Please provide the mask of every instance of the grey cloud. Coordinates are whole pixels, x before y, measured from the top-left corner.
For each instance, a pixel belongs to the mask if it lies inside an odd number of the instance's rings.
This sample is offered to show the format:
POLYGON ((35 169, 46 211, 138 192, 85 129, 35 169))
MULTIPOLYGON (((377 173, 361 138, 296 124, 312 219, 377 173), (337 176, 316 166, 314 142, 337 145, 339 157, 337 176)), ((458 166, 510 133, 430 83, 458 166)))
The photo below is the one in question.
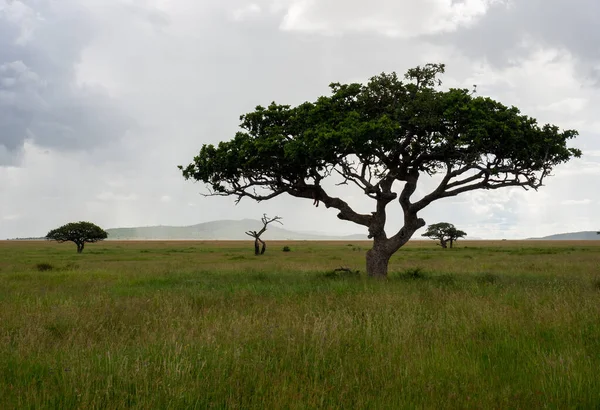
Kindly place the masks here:
POLYGON ((493 64, 500 66, 508 65, 517 58, 528 55, 530 51, 526 45, 528 41, 546 47, 565 48, 584 63, 597 62, 600 58, 600 30, 597 29, 600 16, 600 4, 595 0, 521 0, 519 1, 501 2, 493 4, 485 15, 471 26, 462 28, 453 33, 432 36, 428 38, 439 43, 456 45, 468 56, 480 58, 484 57, 493 64))
POLYGON ((220 15, 215 13, 210 21, 204 21, 195 28, 192 36, 172 39, 178 43, 176 47, 160 38, 155 43, 139 42, 139 58, 130 59, 122 48, 110 49, 105 45, 98 46, 97 60, 111 60, 115 72, 120 73, 115 81, 121 87, 137 86, 134 109, 140 113, 154 112, 149 121, 171 123, 175 117, 178 123, 194 124, 194 134, 212 141, 231 138, 237 126, 239 115, 259 104, 265 105, 274 100, 280 103, 297 104, 328 92, 328 83, 335 81, 362 81, 382 70, 403 70, 403 59, 412 64, 411 58, 422 46, 421 42, 386 38, 372 34, 360 35, 356 33, 341 37, 323 37, 319 35, 280 32, 278 16, 258 15, 247 21, 233 22, 224 14, 220 15), (143 83, 155 83, 158 87, 139 87, 143 83), (409 50, 401 55, 395 52, 399 47, 409 50), (165 93, 165 77, 168 73, 168 89, 165 93))
POLYGON ((0 166, 1 164, 8 165, 14 165, 20 160, 20 156, 21 152, 17 152, 17 153, 9 151, 6 147, 0 144, 0 166))
MULTIPOLYGON (((124 2, 111 0, 85 0, 86 10, 81 9, 82 0, 60 0, 51 9, 49 0, 34 0, 44 21, 37 21, 34 13, 20 27, 0 17, 0 65, 8 64, 1 75, 6 98, 12 98, 12 115, 0 119, 7 123, 23 116, 35 144, 24 143, 22 138, 11 139, 11 150, 0 132, 0 166, 22 155, 22 168, 0 167, 0 237, 39 235, 69 220, 86 219, 107 227, 165 224, 185 225, 215 219, 237 219, 279 213, 290 230, 316 229, 331 232, 361 232, 362 227, 336 219, 335 210, 315 209, 310 203, 283 196, 260 204, 247 200, 236 206, 232 198, 203 198, 204 186, 184 181, 175 165, 189 162, 203 143, 232 139, 241 113, 271 101, 294 104, 326 94, 331 81, 362 81, 382 71, 398 71, 442 57, 453 62, 448 68, 461 77, 472 72, 471 60, 455 57, 452 50, 427 43, 431 38, 402 39, 351 30, 339 36, 323 36, 305 31, 281 31, 285 9, 271 12, 268 6, 235 22, 232 3, 242 6, 246 1, 217 2, 179 1, 176 6, 161 2, 168 11, 168 17, 139 1, 124 8, 124 2), (110 100, 102 88, 72 88, 76 63, 82 79, 107 86, 120 100, 110 100), (119 138, 128 127, 125 112, 140 122, 125 138, 119 138), (52 130, 52 137, 32 134, 39 129, 52 130), (86 151, 62 153, 73 144, 86 151), (44 214, 39 213, 39 201, 44 201, 44 214), (17 111, 15 101, 29 109, 17 111), (68 141, 69 134, 82 140, 68 141), (172 197, 172 201, 160 201, 163 196, 172 197), (88 131, 80 136, 75 129, 88 131)), ((580 181, 560 170, 572 191, 565 191, 555 178, 540 193, 506 202, 492 196, 483 199, 461 197, 467 204, 459 205, 444 202, 434 205, 421 215, 430 223, 447 219, 474 236, 517 237, 551 219, 563 225, 569 221, 570 215, 557 207, 532 220, 518 218, 533 208, 527 201, 536 200, 541 204, 544 197, 577 198, 582 186, 594 186, 595 168, 580 181), (482 202, 503 202, 503 208, 483 209, 482 202), (507 229, 507 220, 518 228, 507 229), (474 229, 488 224, 489 230, 474 229)), ((522 29, 512 31, 508 18, 502 18, 494 26, 503 50, 509 50, 521 40, 522 29)), ((557 101, 555 88, 540 85, 551 97, 540 96, 539 90, 526 91, 517 80, 513 93, 532 95, 530 105, 557 101)), ((351 199, 342 187, 340 194, 361 212, 372 211, 372 204, 360 193, 351 199)), ((390 208, 390 229, 403 224, 399 205, 390 208)), ((480 27, 459 34, 477 36, 480 27)), ((470 49, 474 56, 488 51, 483 45, 479 51, 470 49)), ((489 12, 503 13, 502 7, 489 12)), ((579 208, 591 210, 595 204, 579 208)), ((563 91, 561 99, 571 96, 563 91)), ((588 197, 597 202, 597 194, 588 197)))
MULTIPOLYGON (((64 8, 58 8, 50 2, 42 1, 34 3, 37 9, 28 8, 17 0, 0 9, 0 145, 13 154, 17 154, 26 139, 33 140, 37 145, 62 149, 86 149, 120 137, 133 125, 120 106, 100 89, 94 89, 75 85, 74 68, 86 43, 93 36, 94 22, 84 9, 70 5, 64 8), (20 4, 20 11, 10 14, 7 10, 20 4)), ((1 160, 0 165, 6 164, 10 161, 1 160)))

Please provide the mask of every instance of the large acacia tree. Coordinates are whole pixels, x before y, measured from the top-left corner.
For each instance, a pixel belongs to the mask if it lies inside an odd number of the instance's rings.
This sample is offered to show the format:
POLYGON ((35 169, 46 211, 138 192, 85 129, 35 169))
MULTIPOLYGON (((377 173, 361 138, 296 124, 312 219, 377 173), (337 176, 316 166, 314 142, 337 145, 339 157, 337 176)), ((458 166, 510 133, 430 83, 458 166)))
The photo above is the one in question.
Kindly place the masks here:
POLYGON ((67 242, 74 242, 77 246, 77 253, 82 253, 85 243, 94 243, 106 239, 108 236, 107 232, 98 226, 90 222, 81 221, 77 222, 68 223, 58 228, 52 230, 46 235, 46 239, 56 241, 60 243, 67 242))
POLYGON ((205 144, 189 166, 179 166, 185 178, 205 182, 209 187, 209 195, 236 196, 238 203, 244 196, 259 201, 271 199, 283 194, 309 199, 317 206, 320 202, 339 211, 337 217, 367 227, 373 246, 367 253, 367 273, 372 276, 386 276, 390 257, 406 243, 417 230, 426 224, 418 213, 432 202, 473 190, 510 187, 539 188, 555 166, 581 154, 580 150, 567 147, 568 140, 578 135, 575 130, 561 130, 555 125, 538 125, 536 120, 492 99, 480 96, 467 89, 440 89, 439 75, 444 72, 444 64, 428 64, 408 70, 403 80, 394 73, 373 76, 366 85, 331 83, 331 94, 294 107, 272 103, 267 107, 257 106, 255 110, 240 117, 241 129, 232 140, 215 145, 205 144), (335 175, 359 187, 373 202, 373 212, 366 214, 357 212, 342 198, 329 195, 324 185, 325 180, 335 175), (398 200, 403 213, 404 226, 389 236, 385 230, 388 204, 398 200), (413 195, 422 176, 437 176, 437 186, 424 196, 414 200, 413 195))

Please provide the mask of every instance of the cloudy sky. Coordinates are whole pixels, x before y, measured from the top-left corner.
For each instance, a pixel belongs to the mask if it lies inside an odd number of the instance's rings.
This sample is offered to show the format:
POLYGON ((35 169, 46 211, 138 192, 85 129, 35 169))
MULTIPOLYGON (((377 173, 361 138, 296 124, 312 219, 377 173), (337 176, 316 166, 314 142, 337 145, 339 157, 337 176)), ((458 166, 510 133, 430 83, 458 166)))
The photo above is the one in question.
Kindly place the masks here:
MULTIPOLYGON (((559 167, 538 192, 515 189, 472 193, 434 203, 421 214, 429 224, 448 220, 477 238, 519 238, 571 231, 600 229, 600 119, 597 108, 600 104, 600 4, 594 0, 193 0, 0 0, 0 238, 41 236, 54 227, 75 220, 90 220, 105 228, 156 225, 187 225, 217 219, 259 218, 264 213, 283 216, 286 229, 344 233, 364 232, 361 226, 337 220, 335 210, 311 207, 311 201, 284 197, 258 204, 246 199, 236 206, 232 198, 202 197, 203 185, 184 180, 176 166, 189 163, 202 145, 232 138, 237 129, 239 115, 272 101, 294 105, 326 93, 330 82, 364 82, 381 71, 403 73, 409 68, 429 62, 443 62, 448 66, 443 85, 469 87, 476 83, 479 93, 519 107, 524 113, 565 128, 575 128, 581 133, 573 145, 583 149, 583 158, 559 167)), ((361 210, 371 211, 371 204, 354 192, 340 192, 361 210)), ((400 224, 400 207, 390 207, 390 232, 400 224)))

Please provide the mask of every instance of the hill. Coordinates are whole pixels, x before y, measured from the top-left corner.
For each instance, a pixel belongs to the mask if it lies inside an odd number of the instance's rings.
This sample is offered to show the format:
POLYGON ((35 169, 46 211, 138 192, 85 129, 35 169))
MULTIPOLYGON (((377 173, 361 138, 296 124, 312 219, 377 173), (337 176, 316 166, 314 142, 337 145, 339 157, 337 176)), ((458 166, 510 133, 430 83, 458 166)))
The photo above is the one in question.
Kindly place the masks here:
MULTIPOLYGON (((260 221, 249 219, 241 220, 223 220, 207 222, 189 226, 156 226, 106 229, 109 240, 146 240, 150 239, 161 240, 236 240, 251 239, 244 232, 251 230, 260 230, 263 226, 260 221)), ((313 233, 297 232, 284 229, 271 223, 261 238, 268 240, 367 240, 367 234, 356 234, 344 236, 339 236, 313 233)))
POLYGON ((551 235, 543 237, 533 238, 528 238, 528 240, 600 240, 600 235, 597 234, 597 231, 579 231, 581 232, 564 233, 551 235))

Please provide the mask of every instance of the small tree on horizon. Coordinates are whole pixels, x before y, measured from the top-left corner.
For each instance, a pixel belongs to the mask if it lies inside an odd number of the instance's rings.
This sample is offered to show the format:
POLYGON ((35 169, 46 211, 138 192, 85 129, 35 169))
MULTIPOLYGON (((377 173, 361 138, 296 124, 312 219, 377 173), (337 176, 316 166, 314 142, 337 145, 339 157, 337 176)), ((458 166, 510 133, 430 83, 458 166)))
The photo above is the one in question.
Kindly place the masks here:
POLYGON ((283 223, 279 220, 283 219, 277 215, 273 218, 268 218, 264 213, 261 221, 263 224, 263 228, 259 231, 250 231, 244 232, 248 235, 255 238, 254 245, 255 251, 255 255, 264 254, 266 250, 266 243, 259 237, 266 231, 268 223, 277 222, 281 224, 283 223), (260 249, 259 242, 262 244, 262 249, 260 249))
POLYGON ((77 222, 68 223, 58 228, 51 230, 46 236, 46 240, 53 240, 62 243, 67 241, 74 242, 77 246, 77 253, 82 253, 85 243, 94 243, 106 239, 108 236, 107 232, 98 226, 90 222, 81 221, 77 222))
POLYGON ((372 77, 367 84, 330 84, 331 94, 294 107, 273 102, 267 107, 257 106, 254 111, 241 116, 241 129, 233 139, 215 144, 204 144, 188 166, 179 165, 184 178, 204 182, 210 187, 208 195, 237 196, 236 203, 245 197, 258 201, 269 200, 283 194, 310 200, 315 204, 338 210, 337 217, 366 227, 374 245, 366 254, 367 275, 382 278, 387 276, 389 260, 426 223, 418 214, 433 202, 475 190, 491 190, 512 187, 537 190, 556 166, 581 155, 581 150, 567 147, 567 142, 579 134, 574 130, 561 130, 555 125, 539 125, 535 119, 523 114, 514 106, 509 107, 490 98, 477 96, 469 89, 440 90, 439 75, 445 72, 444 64, 428 64, 407 70, 404 82, 393 72, 372 77), (342 197, 331 196, 330 185, 340 182, 357 186, 373 203, 371 212, 359 212, 342 197), (390 203, 396 203, 403 218, 403 227, 387 236, 386 223, 390 203), (439 175, 436 187, 418 198, 413 198, 422 177, 439 175))
POLYGON ((426 232, 421 235, 436 240, 437 240, 439 245, 443 248, 447 248, 447 244, 450 243, 450 248, 453 248, 453 244, 460 238, 467 236, 466 232, 456 229, 454 225, 450 223, 444 222, 429 225, 426 232))

